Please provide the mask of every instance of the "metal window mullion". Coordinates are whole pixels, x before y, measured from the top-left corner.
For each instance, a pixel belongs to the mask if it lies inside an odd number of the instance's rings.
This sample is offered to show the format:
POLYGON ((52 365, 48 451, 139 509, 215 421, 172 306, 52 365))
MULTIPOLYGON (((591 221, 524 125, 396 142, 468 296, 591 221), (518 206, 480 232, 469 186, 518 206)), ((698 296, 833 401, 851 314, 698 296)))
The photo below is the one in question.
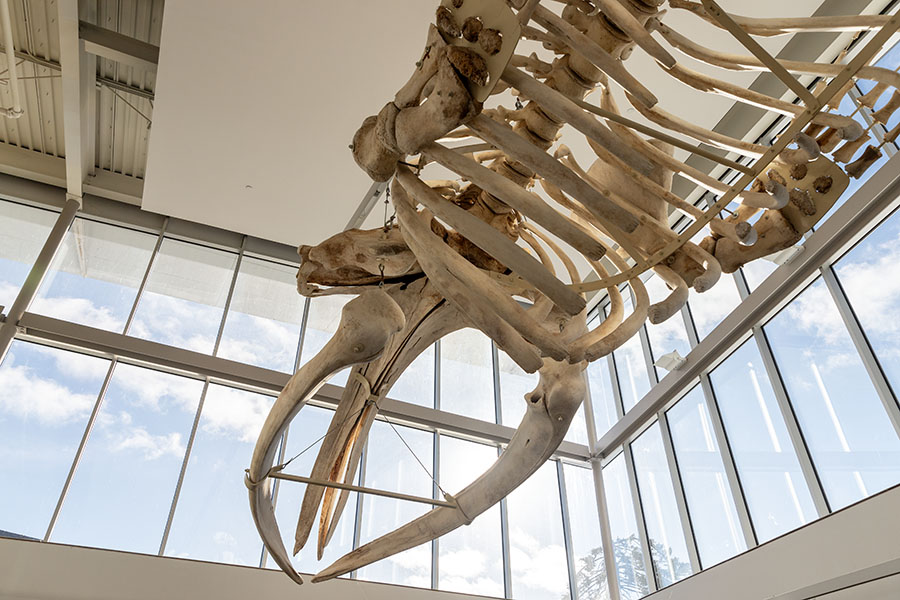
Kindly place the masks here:
POLYGON ((561 461, 556 460, 557 473, 563 532, 567 563, 569 587, 570 592, 569 596, 571 600, 577 600, 577 585, 574 550, 568 504, 568 498, 563 465, 561 461))
POLYGON ((502 405, 499 366, 499 352, 496 343, 492 342, 491 344, 492 354, 492 367, 493 389, 495 409, 495 422, 498 424, 503 424, 502 415, 502 405))
POLYGON ((732 494, 745 543, 748 549, 758 546, 745 496, 742 490, 737 470, 724 427, 708 374, 703 372, 700 377, 701 387, 706 401, 711 423, 719 450, 728 483, 732 494))
POLYGON ((698 573, 701 569, 698 549, 684 490, 683 483, 675 454, 674 445, 669 428, 667 416, 665 411, 660 411, 657 417, 665 456, 671 480, 682 531, 685 541, 692 573, 698 573))
POLYGON ((798 459, 804 478, 813 500, 818 518, 828 515, 831 511, 823 488, 797 418, 794 412, 772 351, 764 332, 761 326, 754 326, 752 331, 768 377, 773 389, 776 401, 788 432, 795 454, 798 459))
POLYGON ((437 410, 441 410, 441 340, 439 339, 434 343, 435 354, 434 377, 434 403, 433 407, 437 410))
MULTIPOLYGON (((501 545, 503 557, 503 573, 505 598, 512 599, 513 588, 509 531, 508 502, 508 496, 504 496, 499 503, 500 509, 501 533, 501 545)), ((501 448, 497 447, 498 455, 502 452, 501 448)))
POLYGON ((224 331, 234 293, 242 262, 244 255, 244 249, 247 237, 245 234, 242 238, 241 248, 238 253, 237 260, 227 294, 223 309, 223 313, 217 333, 212 352, 212 356, 216 356, 219 348, 224 331))
POLYGON ((110 363, 107 373, 103 381, 91 413, 87 422, 81 439, 72 461, 65 481, 61 490, 55 507, 43 538, 44 542, 48 542, 55 526, 75 473, 80 462, 88 439, 96 421, 117 363, 115 357, 110 363))
POLYGON ((123 333, 127 334, 132 324, 151 272, 159 254, 161 246, 165 238, 165 234, 169 221, 169 217, 166 217, 164 221, 153 250, 149 261, 137 290, 136 296, 124 326, 123 333))
POLYGON ((158 552, 158 556, 163 556, 166 547, 178 501, 183 484, 185 474, 187 469, 201 416, 209 386, 209 378, 206 378, 200 397, 194 420, 193 421, 177 482, 174 491, 158 552))
POLYGON ((611 532, 601 462, 600 458, 596 458, 591 461, 591 466, 594 483, 594 487, 603 551, 603 556, 605 567, 609 600, 620 600, 620 595, 617 577, 617 569, 615 561, 615 547, 611 532))
POLYGON ((582 377, 584 378, 586 394, 583 403, 583 407, 588 438, 588 445, 589 451, 592 456, 596 453, 597 441, 597 436, 596 423, 593 410, 593 405, 591 387, 587 369, 582 371, 582 377))
POLYGON ((62 210, 59 214, 15 299, 10 307, 5 320, 0 325, 0 364, 5 359, 14 338, 19 329, 19 321, 30 306, 45 278, 48 270, 63 243, 81 205, 80 199, 67 196, 67 200, 62 210))
MULTIPOLYGON (((433 434, 433 459, 432 470, 434 482, 432 486, 433 490, 432 494, 435 499, 439 498, 441 494, 438 482, 440 482, 440 435, 436 430, 433 434)), ((431 543, 432 560, 431 563, 431 588, 437 591, 439 582, 439 538, 434 538, 431 543)))
POLYGON ((836 305, 841 317, 854 345, 873 384, 880 400, 897 435, 900 436, 900 406, 888 381, 842 288, 832 266, 823 266, 821 270, 823 279, 836 305))
POLYGON ((619 384, 617 369, 612 351, 611 351, 606 357, 608 365, 613 395, 617 418, 617 420, 621 420, 624 416, 625 413, 623 400, 619 384))
MULTIPOLYGON (((360 546, 363 512, 363 498, 362 494, 357 493, 356 502, 355 518, 352 545, 354 550, 360 546)), ((358 485, 362 487, 366 486, 366 475, 368 456, 368 446, 370 438, 367 436, 363 449, 361 453, 358 480, 358 485)), ((348 576, 352 579, 358 579, 358 569, 352 571, 348 576)))
POLYGON ((631 449, 630 442, 623 451, 628 481, 631 494, 636 524, 644 561, 644 567, 648 588, 651 593, 658 590, 656 575, 656 568, 652 558, 649 537, 646 526, 637 478, 636 470, 631 449))
POLYGON ((646 324, 639 329, 639 335, 646 367, 651 387, 659 382, 659 379, 654 364, 654 360, 650 344, 649 335, 646 324))
POLYGON ((682 308, 681 313, 689 343, 691 350, 699 344, 699 337, 692 316, 689 302, 686 302, 682 308))

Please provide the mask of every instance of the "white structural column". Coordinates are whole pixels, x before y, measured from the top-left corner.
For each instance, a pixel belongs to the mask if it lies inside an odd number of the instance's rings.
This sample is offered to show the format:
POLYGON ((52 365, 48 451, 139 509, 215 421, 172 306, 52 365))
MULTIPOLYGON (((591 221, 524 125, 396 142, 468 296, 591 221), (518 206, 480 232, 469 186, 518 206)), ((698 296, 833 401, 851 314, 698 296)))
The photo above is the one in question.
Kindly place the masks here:
POLYGON ((85 51, 79 36, 79 0, 58 0, 58 23, 60 34, 60 61, 62 69, 62 79, 67 197, 82 198, 85 178, 94 171, 93 149, 96 93, 96 57, 85 51))

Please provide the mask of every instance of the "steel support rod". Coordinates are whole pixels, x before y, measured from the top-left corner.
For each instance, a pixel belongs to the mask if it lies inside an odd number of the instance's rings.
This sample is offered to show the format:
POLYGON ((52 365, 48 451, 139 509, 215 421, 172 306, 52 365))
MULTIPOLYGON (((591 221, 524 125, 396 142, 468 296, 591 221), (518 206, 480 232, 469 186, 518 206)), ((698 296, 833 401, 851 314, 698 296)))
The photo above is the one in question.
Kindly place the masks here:
POLYGON ((68 197, 36 260, 0 328, 0 364, 5 359, 18 328, 19 321, 28 309, 45 277, 48 270, 74 220, 75 216, 81 205, 80 198, 68 197))
POLYGON ((410 495, 400 493, 337 482, 325 481, 315 479, 307 477, 278 472, 271 472, 267 476, 272 478, 333 488, 386 497, 396 499, 419 503, 450 508, 458 508, 454 503, 441 500, 410 495))

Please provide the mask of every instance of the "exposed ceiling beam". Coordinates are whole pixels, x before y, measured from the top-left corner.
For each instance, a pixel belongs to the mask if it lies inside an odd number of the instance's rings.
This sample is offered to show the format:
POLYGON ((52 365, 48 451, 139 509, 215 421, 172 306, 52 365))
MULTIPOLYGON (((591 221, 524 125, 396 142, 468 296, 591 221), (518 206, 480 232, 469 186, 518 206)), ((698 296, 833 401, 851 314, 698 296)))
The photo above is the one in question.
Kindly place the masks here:
POLYGON ((83 194, 83 183, 94 167, 93 145, 95 108, 96 57, 85 52, 79 36, 79 11, 78 0, 58 0, 58 23, 60 35, 60 61, 62 68, 63 121, 65 142, 66 190, 69 197, 81 198, 83 194))
POLYGON ((354 229, 361 227, 373 209, 378 199, 387 188, 387 183, 381 182, 373 182, 346 225, 345 230, 354 229))
POLYGON ((158 64, 159 56, 159 47, 93 24, 82 20, 79 24, 80 37, 83 41, 85 50, 91 54, 109 59, 122 64, 128 65, 149 71, 155 72, 158 64))
MULTIPOLYGON (((52 156, 6 144, 0 144, 0 173, 2 173, 67 189, 66 159, 52 156)), ((98 170, 85 179, 82 186, 83 192, 89 194, 133 205, 140 206, 144 183, 142 179, 102 170, 98 170)))

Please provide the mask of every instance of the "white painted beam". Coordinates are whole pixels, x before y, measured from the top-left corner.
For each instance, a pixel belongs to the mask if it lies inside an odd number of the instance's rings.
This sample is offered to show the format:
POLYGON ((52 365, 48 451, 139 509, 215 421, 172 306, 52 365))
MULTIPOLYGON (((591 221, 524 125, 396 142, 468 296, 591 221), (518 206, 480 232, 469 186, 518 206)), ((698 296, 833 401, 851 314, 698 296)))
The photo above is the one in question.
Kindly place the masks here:
POLYGON ((96 58, 84 51, 79 35, 79 8, 77 0, 58 0, 58 21, 60 36, 60 61, 62 68, 63 110, 66 165, 66 187, 68 196, 79 198, 83 197, 83 183, 94 167, 93 146, 93 120, 95 101, 96 58))

